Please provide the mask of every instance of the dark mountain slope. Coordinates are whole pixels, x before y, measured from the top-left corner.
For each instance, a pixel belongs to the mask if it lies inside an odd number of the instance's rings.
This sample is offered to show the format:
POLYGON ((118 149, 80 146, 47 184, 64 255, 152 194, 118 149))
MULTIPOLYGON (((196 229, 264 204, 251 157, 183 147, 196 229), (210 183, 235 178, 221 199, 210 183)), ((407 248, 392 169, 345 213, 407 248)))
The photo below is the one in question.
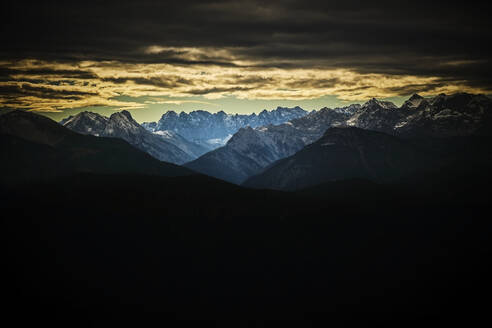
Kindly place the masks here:
MULTIPOLYGON (((241 183, 248 177, 255 174, 262 169, 262 165, 258 164, 255 160, 250 157, 248 157, 233 149, 225 148, 226 146, 210 152, 202 156, 199 160, 190 162, 184 165, 186 167, 209 176, 237 184, 241 183)), ((260 149, 254 148, 258 151, 260 149)))
POLYGON ((292 155, 307 145, 319 139, 328 128, 349 126, 393 135, 408 139, 423 138, 436 138, 463 137, 473 135, 490 135, 492 130, 492 99, 483 95, 475 95, 463 93, 450 95, 440 95, 433 98, 424 98, 418 95, 412 95, 400 108, 390 102, 372 99, 362 105, 354 104, 346 107, 333 109, 325 108, 279 125, 271 125, 254 128, 243 128, 233 135, 226 145, 185 165, 199 172, 239 184, 253 174, 258 174, 265 167, 278 160, 292 155))
POLYGON ((480 190, 471 188, 478 181, 491 182, 478 175, 466 182, 473 192, 449 198, 444 189, 409 189, 399 186, 373 187, 373 183, 336 183, 329 188, 311 193, 301 192, 291 193, 246 189, 203 176, 176 177, 172 178, 132 175, 106 176, 85 174, 43 183, 29 184, 0 189, 1 229, 4 257, 4 297, 10 301, 4 307, 4 316, 15 319, 17 323, 50 322, 55 326, 102 326, 116 323, 120 326, 151 325, 179 325, 182 319, 211 320, 210 326, 247 326, 253 321, 277 320, 285 327, 323 326, 337 322, 342 326, 365 325, 369 321, 376 326, 420 326, 424 323, 477 323, 488 315, 488 304, 479 296, 492 292, 490 280, 491 224, 488 218, 491 204, 476 197, 480 190))
MULTIPOLYGON (((485 139, 478 138, 469 143, 456 140, 451 145, 437 141, 425 143, 423 150, 444 154, 463 151, 439 176, 428 174, 414 183, 378 184, 364 180, 337 181, 295 192, 248 189, 200 175, 168 177, 139 174, 79 174, 40 181, 0 185, 0 239, 3 263, 3 319, 25 326, 47 323, 53 327, 162 326, 184 326, 201 319, 200 326, 247 327, 253 324, 292 327, 360 326, 395 327, 478 326, 488 319, 490 305, 486 298, 492 291, 490 262, 492 253, 489 188, 492 182, 489 163, 474 155, 482 153, 490 143, 485 139)), ((65 151, 74 158, 84 159, 87 151, 108 151, 121 159, 114 142, 123 150, 131 146, 122 140, 65 134, 62 127, 59 135, 47 128, 39 128, 56 143, 38 144, 8 134, 2 142, 2 161, 18 147, 21 164, 30 171, 39 154, 46 154, 46 168, 65 158, 65 151)), ((376 133, 368 144, 357 134, 347 139, 336 134, 326 141, 357 149, 387 145, 383 165, 395 163, 392 157, 407 158, 407 151, 401 151, 396 139, 376 133)), ((411 151, 423 142, 403 141, 411 151)), ((2 170, 2 177, 8 176, 17 164, 2 170)), ((137 157, 147 154, 132 148, 137 157)))
POLYGON ((342 124, 349 117, 351 110, 355 110, 359 106, 350 106, 345 108, 334 110, 324 108, 317 112, 312 112, 305 116, 280 125, 271 125, 254 128, 248 127, 242 128, 222 147, 208 153, 185 165, 196 171, 235 183, 240 183, 249 177, 260 172, 263 168, 279 159, 292 155, 306 145, 318 139, 329 126, 342 124))
POLYGON ((289 190, 302 188, 319 184, 323 182, 358 178, 362 178, 384 183, 393 182, 422 169, 431 167, 437 164, 437 160, 408 142, 386 134, 354 128, 329 128, 322 138, 293 155, 277 162, 258 175, 247 180, 243 185, 258 188, 285 189, 289 190))
POLYGON ((197 158, 209 151, 210 150, 206 147, 197 143, 190 141, 178 134, 172 131, 166 130, 162 131, 155 131, 154 134, 159 136, 169 142, 173 144, 189 155, 193 159, 197 158))
POLYGON ((51 146, 32 142, 21 138, 10 135, 0 135, 0 156, 2 160, 0 162, 0 170, 2 173, 0 180, 1 182, 12 181, 10 182, 28 181, 32 179, 39 179, 44 180, 58 176, 69 175, 74 169, 70 166, 69 154, 61 150, 58 150, 51 146))
MULTIPOLYGON (((212 320, 210 326, 248 326, 253 321, 279 321, 283 327, 326 326, 335 322, 341 326, 364 326, 369 321, 377 326, 422 326, 422 322, 445 324, 477 324, 489 313, 489 305, 479 296, 492 292, 490 278, 491 230, 489 193, 481 188, 492 183, 489 170, 483 170, 487 163, 475 170, 468 170, 476 163, 471 156, 466 172, 453 182, 428 175, 415 184, 378 184, 361 180, 339 181, 296 192, 248 189, 201 175, 166 177, 141 174, 81 174, 0 186, 0 238, 3 260, 3 297, 8 300, 2 315, 21 324, 48 322, 53 326, 126 326, 179 325, 183 320, 212 320)), ((76 149, 94 149, 92 142, 106 141, 108 145, 96 149, 118 155, 114 141, 124 149, 131 147, 123 140, 74 134, 53 146, 37 144, 9 135, 4 139, 9 147, 1 157, 19 147, 22 163, 1 170, 3 178, 22 166, 30 171, 42 153, 48 168, 76 149)), ((346 140, 335 135, 329 140, 347 145, 366 145, 356 135, 346 140)), ((454 179, 464 166, 457 162, 443 174, 454 179)), ((427 147, 442 153, 449 152, 448 146, 437 143, 427 147)), ((488 143, 475 140, 478 151, 488 143)), ((375 132, 377 144, 386 136, 375 132)), ((469 149, 464 142, 457 149, 469 149)), ((131 148, 158 163, 147 154, 131 148)))
POLYGON ((8 172, 8 174, 2 174, 2 179, 14 182, 18 179, 39 179, 73 174, 77 172, 87 172, 113 174, 120 173, 136 173, 167 176, 187 175, 192 173, 192 171, 173 164, 158 161, 149 155, 133 147, 123 140, 114 138, 105 138, 79 134, 61 126, 50 119, 32 113, 16 111, 0 116, 0 132, 2 160, 0 164, 3 172, 8 172))
POLYGON ((0 115, 0 134, 7 134, 20 137, 26 140, 48 145, 55 145, 67 138, 73 138, 77 134, 65 128, 64 128, 52 120, 43 116, 20 110, 13 111, 0 115))
POLYGON ((194 157, 177 146, 172 142, 167 139, 148 131, 136 122, 128 111, 123 111, 112 114, 109 118, 90 112, 82 112, 63 121, 63 126, 79 133, 105 137, 111 137, 120 138, 126 141, 132 145, 146 152, 159 160, 179 164, 192 160, 194 157))

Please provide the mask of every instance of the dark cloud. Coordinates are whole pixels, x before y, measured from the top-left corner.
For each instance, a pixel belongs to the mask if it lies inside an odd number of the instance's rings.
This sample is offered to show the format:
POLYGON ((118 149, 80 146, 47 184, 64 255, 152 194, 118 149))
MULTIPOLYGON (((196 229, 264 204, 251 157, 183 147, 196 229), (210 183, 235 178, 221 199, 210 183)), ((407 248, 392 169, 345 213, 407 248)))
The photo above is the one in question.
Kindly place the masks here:
MULTIPOLYGON (((483 2, 468 1, 455 4, 449 1, 292 1, 151 1, 121 1, 38 1, 34 2, 16 1, 4 1, 1 6, 0 19, 2 26, 0 58, 8 59, 35 58, 69 62, 75 60, 115 60, 132 63, 168 63, 178 65, 197 65, 236 66, 234 60, 252 61, 251 67, 300 68, 348 68, 361 73, 377 73, 397 75, 434 76, 444 81, 463 81, 469 86, 490 89, 492 85, 492 64, 490 58, 492 35, 490 13, 491 5, 483 2), (202 52, 193 56, 173 49, 155 53, 145 53, 146 48, 153 45, 164 47, 203 47, 228 49, 227 54, 202 52)), ((135 83, 171 87, 176 81, 142 80, 133 79, 135 83)), ((67 77, 92 78, 91 73, 76 70, 64 72, 67 77)))
POLYGON ((278 83, 273 77, 262 76, 260 75, 252 75, 246 76, 239 74, 234 74, 232 75, 227 75, 223 76, 224 82, 228 82, 232 85, 245 85, 252 86, 258 88, 266 85, 278 83))
POLYGON ((132 82, 136 84, 154 86, 166 89, 167 88, 173 88, 184 85, 189 85, 191 86, 195 83, 191 80, 187 79, 177 76, 173 76, 171 77, 167 76, 166 78, 154 77, 149 78, 139 77, 128 77, 106 78, 102 78, 101 81, 110 82, 121 84, 129 82, 132 82))
POLYGON ((254 88, 246 87, 237 87, 223 88, 213 87, 213 88, 193 89, 188 91, 189 94, 194 95, 201 95, 219 93, 227 92, 242 91, 246 91, 251 90, 254 88))
POLYGON ((32 85, 25 83, 18 85, 0 85, 0 95, 8 97, 16 98, 22 96, 42 96, 42 98, 48 98, 57 99, 61 98, 66 99, 80 99, 84 97, 89 96, 97 95, 97 93, 81 91, 74 90, 70 90, 56 89, 39 86, 32 85))
POLYGON ((437 83, 417 84, 409 84, 404 86, 392 87, 388 88, 388 90, 402 94, 413 94, 421 92, 432 91, 436 89, 445 85, 445 83, 439 82, 435 82, 437 83))
POLYGON ((97 78, 97 76, 91 72, 83 70, 77 69, 72 70, 58 69, 40 69, 36 68, 28 69, 20 69, 4 68, 0 68, 0 76, 9 76, 11 79, 17 75, 42 76, 42 77, 53 76, 61 76, 68 79, 72 78, 81 79, 90 79, 97 78))
POLYGON ((372 87, 370 86, 363 86, 359 87, 354 87, 343 89, 344 88, 337 90, 340 92, 355 92, 369 89, 372 87))
POLYGON ((287 86, 291 88, 304 88, 308 87, 313 88, 330 88, 336 85, 340 80, 337 78, 334 78, 330 79, 301 79, 291 82, 286 83, 286 87, 287 86))

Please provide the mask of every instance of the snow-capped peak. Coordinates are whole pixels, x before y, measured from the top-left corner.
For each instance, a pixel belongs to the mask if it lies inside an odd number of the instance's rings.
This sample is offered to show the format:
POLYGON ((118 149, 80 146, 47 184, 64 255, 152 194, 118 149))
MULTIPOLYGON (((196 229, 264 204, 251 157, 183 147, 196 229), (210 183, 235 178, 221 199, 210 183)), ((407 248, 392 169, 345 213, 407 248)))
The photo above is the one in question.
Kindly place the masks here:
POLYGON ((386 109, 396 109, 397 107, 395 104, 389 101, 382 101, 375 98, 372 98, 363 105, 363 107, 373 107, 375 106, 380 107, 386 109))
POLYGON ((110 120, 123 121, 128 121, 137 123, 133 120, 133 119, 131 115, 128 111, 124 110, 123 111, 115 113, 110 116, 110 120))

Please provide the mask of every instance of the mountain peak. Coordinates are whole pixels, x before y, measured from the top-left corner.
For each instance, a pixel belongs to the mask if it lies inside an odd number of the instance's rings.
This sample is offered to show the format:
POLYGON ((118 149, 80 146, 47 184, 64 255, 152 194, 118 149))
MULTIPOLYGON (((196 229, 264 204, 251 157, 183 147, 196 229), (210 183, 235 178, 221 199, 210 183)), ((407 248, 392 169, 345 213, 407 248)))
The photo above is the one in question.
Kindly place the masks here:
POLYGON ((110 119, 115 120, 123 120, 132 122, 134 121, 131 115, 128 111, 124 110, 123 111, 115 113, 113 113, 110 117, 110 119))
POLYGON ((364 107, 372 107, 376 106, 381 107, 385 109, 394 109, 398 107, 393 103, 389 101, 384 101, 376 99, 377 98, 372 98, 364 104, 364 107))
POLYGON ((409 108, 416 108, 421 104, 424 99, 423 97, 417 94, 413 94, 407 101, 405 101, 402 107, 409 108))
POLYGON ((373 97, 374 98, 372 98, 365 103, 365 105, 377 105, 381 102, 377 101, 379 100, 377 99, 373 97))
POLYGON ((410 101, 414 100, 423 99, 423 97, 416 93, 412 95, 409 99, 410 101))
POLYGON ((83 111, 74 116, 72 116, 72 118, 81 117, 91 118, 92 119, 97 117, 101 117, 103 116, 99 114, 94 112, 87 111, 83 111))
POLYGON ((238 130, 227 142, 225 148, 232 149, 240 154, 246 154, 252 152, 258 152, 262 147, 262 145, 266 142, 262 135, 259 131, 249 126, 247 126, 238 130))
POLYGON ((31 141, 45 144, 54 145, 68 135, 73 133, 52 120, 43 116, 22 110, 13 110, 0 116, 0 134, 7 134, 31 141))
POLYGON ((282 124, 291 120, 305 116, 308 113, 299 107, 289 108, 284 108, 279 106, 278 109, 268 110, 263 110, 258 114, 254 113, 250 114, 229 113, 222 111, 217 112, 213 114, 207 111, 199 110, 188 113, 181 112, 179 115, 171 111, 164 114, 156 124, 149 122, 142 126, 152 132, 170 130, 175 132, 186 139, 200 144, 211 150, 224 145, 239 129, 248 125, 254 128, 261 126, 274 125, 282 124))
POLYGON ((125 110, 121 111, 121 114, 125 116, 127 119, 132 120, 133 120, 133 119, 129 111, 125 110))
MULTIPOLYGON (((327 110, 332 110, 338 113, 347 114, 352 115, 353 114, 362 107, 360 104, 350 104, 350 105, 343 107, 337 107, 333 109, 329 109, 327 110)), ((322 110, 326 108, 326 107, 322 109, 322 110)))
POLYGON ((104 125, 108 118, 97 113, 88 111, 83 111, 73 116, 69 116, 69 117, 62 120, 59 123, 63 126, 70 128, 70 129, 80 133, 84 133, 87 126, 92 126, 92 127, 104 125))
POLYGON ((178 117, 178 115, 175 111, 171 110, 170 110, 166 112, 161 116, 161 120, 169 119, 170 118, 174 118, 178 117))
POLYGON ((251 139, 256 137, 256 133, 254 129, 250 126, 245 126, 247 127, 241 127, 230 139, 227 143, 229 144, 249 142, 251 139))
MULTIPOLYGON (((293 107, 286 107, 276 106, 278 107, 274 110, 272 111, 304 111, 301 107, 297 106, 293 107)), ((262 110, 265 111, 267 110, 262 110)))

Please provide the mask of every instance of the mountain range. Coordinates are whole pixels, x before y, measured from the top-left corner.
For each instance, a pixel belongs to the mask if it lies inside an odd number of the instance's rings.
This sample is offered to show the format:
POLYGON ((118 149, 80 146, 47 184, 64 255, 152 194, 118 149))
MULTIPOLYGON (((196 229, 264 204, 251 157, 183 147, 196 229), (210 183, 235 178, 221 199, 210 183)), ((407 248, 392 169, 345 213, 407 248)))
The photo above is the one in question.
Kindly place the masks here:
MULTIPOLYGON (((224 146, 204 155, 225 156, 216 174, 229 169, 232 159, 245 181, 241 186, 198 174, 187 168, 161 161, 122 139, 78 133, 43 116, 20 110, 0 114, 0 229, 4 262, 4 312, 8 318, 27 326, 44 321, 79 326, 115 325, 128 326, 176 325, 181 318, 204 319, 224 318, 224 327, 249 326, 252 322, 234 324, 247 313, 252 318, 284 321, 281 325, 299 327, 295 319, 318 315, 331 323, 339 321, 341 326, 364 326, 369 321, 397 326, 421 326, 421 322, 447 324, 458 323, 479 325, 489 314, 489 304, 476 294, 492 292, 490 263, 491 245, 490 197, 492 150, 487 122, 487 100, 473 99, 472 104, 480 103, 480 110, 466 103, 457 113, 472 111, 476 123, 460 123, 462 128, 452 134, 452 119, 435 118, 439 123, 416 124, 407 135, 378 120, 404 110, 375 100, 365 104, 316 111, 283 124, 240 128, 224 146), (346 322, 353 318, 362 318, 363 323, 346 322), (352 126, 365 123, 374 130, 352 126), (437 127, 422 132, 422 126, 437 127), (375 122, 364 119, 369 114, 375 122)), ((94 116, 88 125, 96 135, 116 124, 94 116)), ((130 118, 124 113, 119 127, 135 132, 130 118)), ((440 116, 435 108, 423 117, 440 116)))
POLYGON ((372 99, 362 105, 352 105, 337 109, 324 108, 304 116, 279 125, 273 125, 239 130, 224 146, 206 154, 184 165, 196 171, 235 183, 242 183, 249 177, 257 174, 276 161, 294 154, 323 136, 326 130, 332 127, 356 127, 361 129, 381 132, 406 139, 425 138, 440 138, 475 135, 492 135, 492 100, 487 96, 459 93, 447 96, 442 94, 432 98, 424 98, 418 95, 414 95, 399 107, 390 102, 372 99))
MULTIPOLYGON (((412 142, 405 141, 422 138, 433 139, 473 136, 490 136, 492 124, 492 100, 486 96, 460 93, 449 96, 442 94, 432 98, 425 98, 415 94, 399 107, 390 102, 372 99, 361 105, 357 104, 332 109, 326 108, 308 113, 299 107, 289 108, 280 107, 270 112, 265 110, 257 115, 230 115, 220 112, 214 114, 202 111, 184 113, 166 112, 158 122, 139 125, 127 111, 117 112, 108 117, 89 112, 83 112, 60 121, 60 125, 81 134, 122 139, 160 161, 182 165, 194 171, 237 184, 245 183, 249 186, 282 189, 289 189, 310 186, 315 182, 330 181, 349 178, 366 178, 379 182, 393 180, 375 173, 379 171, 392 175, 397 171, 410 172, 405 161, 396 161, 392 156, 399 156, 406 151, 409 155, 412 142), (336 130, 337 146, 327 147, 326 138, 333 138, 336 130), (374 166, 368 160, 367 153, 380 157, 374 166), (378 143, 392 149, 390 153, 378 152, 378 143), (370 131, 384 133, 385 137, 375 137, 370 131), (355 166, 349 175, 342 168, 355 166), (341 141, 342 137, 351 142, 351 148, 341 141), (227 140, 224 146, 208 151, 227 140), (394 172, 389 168, 396 165, 394 172), (222 140, 216 144, 214 140, 222 140)), ((10 128, 3 124, 4 134, 10 134, 3 142, 11 146, 18 134, 7 133, 10 128)), ((40 134, 30 140, 38 144, 47 136, 40 134)), ((27 113, 11 113, 2 115, 4 120, 27 113)), ((61 162, 54 159, 62 155, 52 153, 53 162, 61 162)), ((428 163, 420 158, 414 163, 428 163)), ((414 156, 420 153, 413 148, 414 156)), ((28 133, 35 133, 36 128, 28 133)))
POLYGON ((431 98, 424 98, 416 93, 399 107, 390 102, 380 101, 374 98, 366 103, 347 121, 347 125, 365 129, 379 131, 408 138, 426 136, 443 138, 441 137, 463 136, 475 134, 488 135, 492 134, 489 129, 492 125, 492 99, 483 95, 475 95, 464 93, 458 93, 451 95, 442 94, 431 98))
POLYGON ((131 145, 126 141, 120 138, 97 137, 77 133, 45 117, 25 111, 11 111, 11 112, 0 115, 0 135, 2 159, 0 163, 1 170, 8 173, 1 176, 3 182, 33 181, 51 179, 58 177, 71 176, 78 173, 117 174, 130 173, 163 176, 179 176, 195 174, 191 170, 173 164, 160 161, 131 145))
POLYGON ((141 125, 134 120, 128 111, 117 112, 108 117, 92 112, 82 112, 74 116, 70 116, 60 121, 61 125, 79 133, 99 136, 120 138, 125 140, 134 146, 162 161, 178 164, 183 164, 197 158, 211 150, 220 146, 242 127, 249 126, 256 127, 262 125, 283 123, 293 118, 304 116, 307 112, 299 107, 289 108, 278 107, 277 109, 270 111, 263 110, 260 114, 242 115, 237 114, 233 115, 226 114, 222 111, 214 114, 204 111, 194 111, 188 114, 183 112, 178 115, 173 111, 166 112, 158 122, 146 122, 141 125))
POLYGON ((316 186, 325 182, 358 179, 370 180, 379 183, 394 183, 407 176, 419 171, 437 168, 440 162, 439 158, 406 140, 383 133, 352 127, 337 128, 333 127, 328 129, 322 137, 315 142, 307 146, 292 156, 279 160, 268 167, 261 173, 248 179, 243 185, 248 187, 287 190, 293 190, 316 186))
POLYGON ((235 183, 240 183, 250 176, 256 174, 269 164, 279 159, 292 155, 306 145, 315 141, 323 134, 327 127, 341 125, 351 116, 347 113, 324 108, 318 111, 312 112, 305 116, 279 125, 270 125, 256 128, 248 127, 240 129, 223 147, 216 149, 185 165, 196 171, 235 183))
POLYGON ((109 118, 92 112, 82 112, 61 121, 60 124, 73 131, 84 134, 88 134, 96 136, 120 138, 143 151, 162 161, 178 164, 182 164, 191 160, 202 154, 206 151, 203 147, 190 142, 176 134, 170 133, 159 135, 149 132, 133 119, 131 115, 128 111, 122 111, 112 114, 109 118))
POLYGON ((280 124, 303 116, 308 112, 297 106, 292 108, 278 107, 272 111, 263 110, 258 114, 254 113, 249 115, 234 114, 227 114, 223 111, 212 113, 201 110, 193 111, 189 113, 181 112, 179 114, 173 111, 167 111, 158 122, 146 122, 141 125, 152 132, 165 131, 171 131, 180 135, 188 140, 201 145, 211 150, 224 145, 230 138, 235 133, 241 128, 248 126, 255 128, 255 127, 280 124))

